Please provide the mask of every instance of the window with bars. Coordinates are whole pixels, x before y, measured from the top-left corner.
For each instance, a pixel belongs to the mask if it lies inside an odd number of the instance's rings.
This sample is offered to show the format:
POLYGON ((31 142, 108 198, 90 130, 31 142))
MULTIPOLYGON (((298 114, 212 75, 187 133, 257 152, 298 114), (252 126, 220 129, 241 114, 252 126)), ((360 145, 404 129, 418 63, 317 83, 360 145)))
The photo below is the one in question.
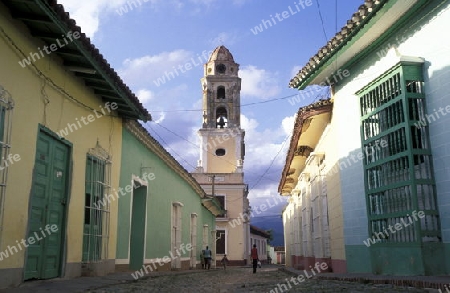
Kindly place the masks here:
POLYGON ((8 168, 6 168, 6 162, 5 162, 8 158, 10 148, 11 136, 12 115, 14 106, 14 102, 9 92, 5 90, 1 85, 0 87, 0 166, 4 168, 0 168, 0 240, 1 238, 1 233, 3 226, 3 215, 4 203, 6 191, 8 168))
POLYGON ((83 250, 82 259, 84 263, 88 263, 97 262, 108 258, 109 229, 110 219, 110 198, 108 197, 110 190, 110 182, 111 174, 110 170, 111 164, 105 151, 97 147, 88 153, 86 163, 85 196, 84 223, 83 244, 83 250))
MULTIPOLYGON (((182 209, 184 205, 180 202, 172 202, 172 209, 171 220, 172 224, 171 233, 171 250, 174 256, 179 250, 181 246, 182 240, 182 209)), ((177 269, 181 268, 181 263, 180 258, 176 258, 171 261, 171 267, 177 269)))
POLYGON ((190 266, 191 268, 195 268, 196 264, 197 250, 197 219, 198 217, 196 213, 191 213, 190 230, 190 243, 192 247, 190 254, 191 259, 190 266))
POLYGON ((216 197, 220 204, 221 209, 224 211, 225 211, 225 213, 218 215, 217 214, 217 218, 225 218, 227 217, 226 204, 226 196, 224 195, 217 195, 214 197, 216 197))
POLYGON ((395 233, 385 233, 385 237, 378 237, 382 243, 421 242, 440 241, 440 232, 430 145, 428 135, 428 125, 419 122, 424 121, 426 113, 422 63, 401 62, 395 66, 357 93, 360 99, 361 119, 361 141, 364 154, 364 168, 365 190, 369 222, 369 236, 378 235, 397 223, 401 223, 403 228, 395 233), (402 225, 411 222, 410 217, 413 211, 425 213, 425 217, 414 221, 411 225, 402 225))
POLYGON ((202 237, 202 249, 203 249, 207 246, 209 246, 209 228, 208 224, 204 224, 203 226, 202 237))
POLYGON ((306 187, 302 187, 302 207, 301 214, 302 220, 301 218, 302 226, 302 246, 303 250, 302 252, 304 256, 309 256, 309 252, 308 249, 310 240, 311 228, 311 221, 310 216, 308 213, 309 210, 307 201, 309 198, 308 196, 306 187))
POLYGON ((226 254, 226 231, 224 230, 216 230, 216 253, 219 254, 226 254))

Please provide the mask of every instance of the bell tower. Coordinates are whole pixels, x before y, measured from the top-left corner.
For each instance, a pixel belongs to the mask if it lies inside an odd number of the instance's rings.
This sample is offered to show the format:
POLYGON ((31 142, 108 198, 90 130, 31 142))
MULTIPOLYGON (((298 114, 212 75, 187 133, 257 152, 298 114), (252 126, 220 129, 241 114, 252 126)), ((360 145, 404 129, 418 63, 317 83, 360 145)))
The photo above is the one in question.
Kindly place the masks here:
POLYGON ((204 66, 204 74, 201 80, 202 89, 203 119, 202 125, 198 133, 201 139, 200 159, 197 168, 192 174, 209 197, 204 199, 206 205, 213 205, 211 198, 216 198, 223 213, 216 216, 215 227, 210 228, 213 259, 219 259, 226 254, 231 265, 245 265, 249 259, 250 236, 250 226, 248 214, 249 209, 248 186, 244 182, 243 164, 245 151, 244 138, 245 133, 240 126, 240 100, 241 80, 238 76, 239 66, 234 60, 232 55, 226 47, 220 45, 212 53, 208 61, 204 66))
POLYGON ((241 80, 238 76, 239 66, 234 60, 232 55, 227 48, 223 46, 219 46, 213 52, 208 61, 204 66, 204 75, 201 81, 203 96, 203 121, 202 128, 198 131, 201 138, 201 156, 197 168, 206 173, 225 173, 242 172, 243 163, 245 152, 244 137, 245 133, 240 127, 240 100, 241 80))

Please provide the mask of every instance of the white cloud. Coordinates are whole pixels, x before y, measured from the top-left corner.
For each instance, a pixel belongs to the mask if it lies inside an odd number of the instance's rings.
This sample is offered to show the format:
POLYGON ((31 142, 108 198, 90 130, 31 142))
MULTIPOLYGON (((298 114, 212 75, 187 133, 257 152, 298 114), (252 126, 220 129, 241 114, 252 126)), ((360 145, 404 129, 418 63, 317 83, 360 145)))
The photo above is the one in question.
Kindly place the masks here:
POLYGON ((182 49, 178 49, 170 52, 163 52, 156 55, 149 55, 133 59, 127 59, 123 61, 123 67, 118 70, 125 82, 133 86, 148 87, 155 88, 169 83, 174 79, 180 78, 188 72, 187 68, 193 69, 197 66, 204 65, 196 59, 192 60, 193 53, 182 49), (190 67, 186 67, 186 64, 190 64, 190 67))
MULTIPOLYGON (((153 133, 155 138, 159 140, 162 144, 178 161, 182 165, 189 171, 193 171, 197 164, 197 162, 200 157, 200 141, 197 133, 201 125, 201 112, 194 111, 190 112, 173 112, 173 110, 179 109, 181 106, 178 100, 169 107, 162 107, 167 110, 162 112, 156 111, 152 114, 154 118, 152 123, 149 123, 152 127, 151 133, 153 133), (162 141, 160 137, 164 138, 162 141)), ((186 90, 182 85, 180 88, 173 90, 166 91, 168 99, 172 94, 180 96, 179 92, 186 91, 186 90)), ((196 101, 193 106, 194 107, 202 104, 196 101)), ((156 95, 155 99, 158 99, 156 95)))
MULTIPOLYGON (((251 201, 251 205, 255 213, 254 216, 258 216, 257 212, 257 208, 261 209, 262 204, 266 206, 266 208, 270 208, 270 214, 281 214, 281 211, 285 206, 288 199, 287 197, 282 197, 277 193, 278 183, 274 182, 263 189, 255 188, 249 192, 253 194, 249 196, 251 201), (268 206, 268 202, 270 203, 270 207, 268 206)), ((267 216, 267 213, 264 214, 267 216)))
POLYGON ((294 116, 285 117, 282 121, 282 128, 285 134, 287 135, 291 135, 292 133, 295 121, 295 116, 297 115, 292 115, 294 116))
POLYGON ((273 128, 257 129, 261 127, 258 122, 254 119, 241 115, 241 124, 246 133, 245 137, 246 151, 244 166, 246 181, 249 185, 250 189, 249 194, 250 204, 253 206, 263 199, 274 196, 278 196, 277 189, 281 173, 280 171, 284 164, 286 156, 286 151, 289 144, 289 137, 292 131, 292 125, 295 117, 287 117, 278 125, 273 125, 273 128))
MULTIPOLYGON (((166 4, 175 10, 182 10, 186 3, 178 0, 173 0, 169 2, 165 2, 160 0, 97 0, 93 1, 67 0, 59 0, 58 3, 64 5, 65 11, 70 13, 70 17, 76 20, 77 24, 88 37, 93 38, 95 34, 98 30, 100 25, 100 16, 105 16, 109 14, 115 14, 115 16, 123 16, 141 9, 145 7, 152 7, 152 9, 158 9, 160 4, 166 4)), ((207 7, 208 8, 218 0, 191 0, 190 2, 198 7, 197 8, 207 7)), ((242 6, 246 0, 233 0, 233 4, 237 6, 242 6)))
POLYGON ((154 98, 154 95, 152 91, 144 89, 141 89, 137 91, 136 95, 138 96, 139 100, 142 104, 144 104, 154 98))
POLYGON ((99 0, 91 1, 69 0, 59 0, 58 3, 64 5, 65 11, 70 13, 70 17, 76 21, 77 25, 81 27, 81 31, 87 35, 87 36, 92 38, 99 28, 99 21, 100 15, 106 12, 114 12, 114 10, 122 6, 127 4, 128 0, 99 0))
POLYGON ((240 122, 241 124, 241 128, 245 130, 248 134, 249 133, 256 131, 257 126, 259 125, 256 119, 247 118, 245 115, 241 114, 240 122))
POLYGON ((273 97, 279 94, 281 90, 275 74, 270 72, 263 69, 259 69, 255 66, 250 65, 244 67, 240 69, 239 74, 243 81, 242 84, 241 94, 260 98, 265 99, 273 97))
POLYGON ((188 84, 180 84, 176 86, 164 88, 158 91, 151 91, 147 89, 141 89, 136 94, 152 116, 152 122, 165 124, 170 122, 169 126, 178 131, 181 129, 186 133, 190 133, 189 129, 184 129, 189 127, 190 123, 196 123, 200 128, 201 118, 201 111, 184 111, 187 109, 201 109, 202 104, 193 106, 186 103, 184 99, 179 98, 185 96, 188 89, 188 84), (190 120, 189 124, 185 123, 190 120))
MULTIPOLYGON (((245 170, 251 170, 252 174, 248 174, 248 178, 254 182, 249 182, 251 186, 256 183, 257 178, 263 175, 272 162, 272 160, 276 157, 273 165, 270 170, 271 170, 267 175, 273 171, 279 169, 282 165, 285 158, 284 154, 281 150, 283 142, 287 135, 286 135, 282 129, 286 126, 282 125, 275 129, 264 129, 260 132, 257 128, 259 123, 254 119, 250 119, 241 114, 241 124, 246 133, 246 154, 244 166, 245 170)), ((286 142, 282 148, 286 150, 286 142)))
POLYGON ((166 113, 164 112, 159 112, 159 114, 157 120, 155 120, 155 123, 159 123, 163 122, 166 116, 166 113))

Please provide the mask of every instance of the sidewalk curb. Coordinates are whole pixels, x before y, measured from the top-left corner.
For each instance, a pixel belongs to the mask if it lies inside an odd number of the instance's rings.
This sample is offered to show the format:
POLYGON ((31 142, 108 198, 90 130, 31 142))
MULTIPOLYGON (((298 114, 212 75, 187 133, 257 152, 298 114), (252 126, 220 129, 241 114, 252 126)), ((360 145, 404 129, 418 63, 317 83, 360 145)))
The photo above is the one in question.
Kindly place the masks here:
MULTIPOLYGON (((323 273, 315 276, 311 279, 331 280, 338 281, 356 282, 365 284, 369 283, 376 284, 389 284, 401 287, 412 287, 427 290, 430 292, 439 292, 439 289, 446 293, 446 287, 443 286, 449 286, 450 282, 450 276, 398 276, 376 275, 365 275, 357 276, 357 274, 349 274, 347 275, 343 274, 323 273), (440 278, 442 280, 430 280, 440 278)), ((304 271, 282 266, 279 270, 294 275, 300 275, 304 271)))
POLYGON ((128 284, 151 278, 155 278, 175 274, 206 273, 206 270, 199 270, 164 271, 158 272, 151 272, 136 280, 131 275, 132 272, 117 272, 102 276, 84 276, 73 278, 57 278, 45 280, 40 280, 28 281, 23 283, 17 287, 7 288, 0 289, 0 293, 38 293, 42 292, 49 293, 57 293, 62 292, 73 293, 97 290, 111 286, 128 284))

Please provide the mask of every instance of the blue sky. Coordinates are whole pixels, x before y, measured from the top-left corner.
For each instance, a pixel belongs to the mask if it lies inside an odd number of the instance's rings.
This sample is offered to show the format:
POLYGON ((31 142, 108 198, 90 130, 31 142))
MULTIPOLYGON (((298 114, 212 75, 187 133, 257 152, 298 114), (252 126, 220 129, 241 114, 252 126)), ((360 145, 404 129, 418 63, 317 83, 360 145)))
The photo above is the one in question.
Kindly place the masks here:
MULTIPOLYGON (((340 29, 363 2, 363 0, 313 0, 309 1, 213 0, 58 0, 87 35, 125 82, 137 95, 152 115, 154 120, 145 125, 155 137, 189 172, 193 170, 199 158, 199 141, 196 133, 201 125, 201 92, 200 79, 203 75, 204 54, 221 45, 225 45, 233 55, 236 62, 240 64, 240 76, 242 80, 241 103, 241 125, 246 131, 246 155, 244 165, 246 182, 250 188, 249 198, 251 206, 258 206, 270 198, 279 196, 277 190, 295 115, 299 107, 314 102, 315 96, 294 103, 285 97, 298 94, 297 90, 287 88, 289 81, 302 66, 340 29), (174 70, 190 62, 190 69, 176 74, 174 70), (157 80, 170 72, 177 76, 163 82, 157 80)), ((281 204, 265 213, 256 215, 280 220, 280 210, 285 205, 281 204)))

